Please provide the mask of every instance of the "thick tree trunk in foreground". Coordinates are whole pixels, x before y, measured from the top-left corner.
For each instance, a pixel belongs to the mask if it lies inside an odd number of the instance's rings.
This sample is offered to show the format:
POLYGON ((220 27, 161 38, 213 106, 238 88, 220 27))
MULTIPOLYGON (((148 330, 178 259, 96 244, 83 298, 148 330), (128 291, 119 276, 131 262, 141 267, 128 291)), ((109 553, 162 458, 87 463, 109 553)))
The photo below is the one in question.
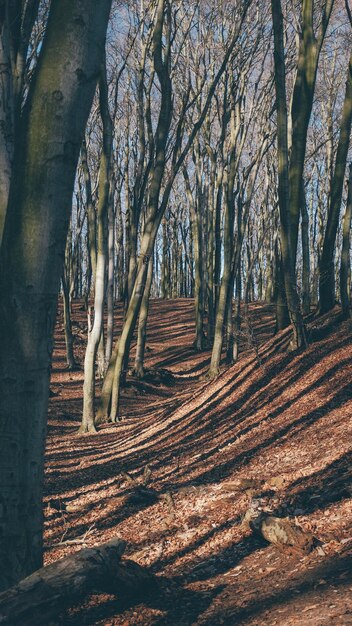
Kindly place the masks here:
POLYGON ((73 605, 76 601, 80 601, 87 593, 96 592, 105 592, 123 596, 132 594, 137 595, 144 588, 150 586, 153 580, 151 574, 136 563, 129 561, 120 562, 121 557, 127 544, 122 540, 116 538, 96 548, 87 548, 42 568, 23 580, 19 584, 0 594, 0 623, 6 625, 45 626, 65 609, 73 605))
POLYGON ((42 499, 43 461, 53 333, 60 277, 62 270, 75 173, 83 134, 93 99, 102 59, 111 0, 52 0, 45 38, 18 133, 10 193, 0 257, 0 414, 1 418, 0 467, 0 590, 10 586, 42 565, 42 499))

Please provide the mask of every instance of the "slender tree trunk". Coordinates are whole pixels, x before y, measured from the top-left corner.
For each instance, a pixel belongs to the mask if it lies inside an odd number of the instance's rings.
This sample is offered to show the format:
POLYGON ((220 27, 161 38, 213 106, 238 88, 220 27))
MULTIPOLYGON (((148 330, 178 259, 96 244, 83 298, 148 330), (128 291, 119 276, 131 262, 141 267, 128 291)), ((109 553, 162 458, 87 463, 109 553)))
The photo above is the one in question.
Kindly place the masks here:
POLYGON ((218 185, 216 197, 215 218, 215 243, 214 266, 214 312, 213 316, 215 320, 215 313, 217 308, 220 290, 221 274, 221 212, 223 189, 222 176, 220 181, 218 176, 218 185))
POLYGON ((279 243, 277 240, 275 248, 275 284, 274 295, 276 318, 275 333, 280 331, 288 327, 290 323, 290 319, 288 311, 287 305, 283 272, 283 267, 281 253, 279 247, 279 243))
POLYGON ((72 332, 71 313, 71 309, 72 305, 71 301, 69 288, 72 263, 72 229, 69 228, 66 244, 65 257, 65 262, 61 279, 62 283, 63 299, 64 325, 66 353, 66 359, 67 365, 70 370, 74 370, 78 367, 75 361, 74 354, 74 337, 72 332))
POLYGON ((233 313, 233 297, 235 278, 235 274, 233 271, 231 278, 229 286, 229 294, 228 299, 229 301, 228 305, 227 318, 227 337, 226 356, 226 360, 228 364, 233 364, 233 359, 235 340, 235 327, 233 313))
POLYGON ((241 294, 242 288, 241 271, 241 267, 239 266, 236 276, 236 293, 235 304, 234 327, 234 336, 233 351, 232 362, 235 363, 237 362, 239 354, 240 343, 241 321, 241 294))
POLYGON ((224 266, 220 289, 219 299, 217 309, 215 327, 214 339, 212 351, 211 361, 208 374, 209 378, 213 378, 218 375, 220 366, 223 343, 223 339, 229 304, 229 287, 231 283, 232 273, 232 265, 231 261, 232 257, 233 241, 233 216, 232 207, 229 206, 228 193, 227 194, 227 200, 225 206, 224 244, 224 266))
POLYGON ((69 370, 73 370, 77 369, 77 364, 74 357, 74 337, 72 331, 71 317, 70 306, 70 300, 68 287, 66 279, 64 275, 62 277, 63 300, 64 316, 65 343, 66 347, 66 359, 67 365, 69 370))
POLYGON ((96 213, 92 195, 91 177, 88 162, 86 140, 84 139, 82 143, 81 152, 81 161, 85 184, 85 189, 87 213, 87 238, 89 250, 89 264, 91 272, 91 276, 89 278, 89 286, 94 285, 95 283, 95 279, 97 259, 97 236, 96 213))
POLYGON ((328 207, 328 215, 319 270, 319 309, 321 313, 329 311, 335 305, 335 268, 334 259, 335 245, 341 208, 341 204, 348 151, 349 147, 352 121, 352 51, 349 63, 348 73, 345 96, 340 125, 340 133, 336 156, 334 172, 331 188, 331 196, 328 207))
POLYGON ((94 406, 95 394, 95 364, 98 348, 102 337, 105 290, 106 264, 106 238, 108 211, 110 192, 110 168, 112 144, 112 124, 109 111, 107 78, 106 77, 106 67, 104 62, 99 86, 100 100, 100 109, 103 126, 103 148, 100 163, 98 208, 97 213, 97 240, 94 309, 94 320, 92 328, 88 335, 88 340, 85 357, 84 368, 83 405, 82 422, 79 433, 96 432, 95 423, 95 410, 94 406))
POLYGON ((343 218, 341 263, 340 268, 340 291, 342 311, 344 318, 350 317, 350 308, 349 285, 351 269, 350 254, 350 237, 352 214, 352 163, 349 167, 348 190, 348 194, 345 213, 343 218))
POLYGON ((162 222, 162 265, 161 288, 161 298, 165 299, 169 297, 169 279, 170 281, 169 272, 169 248, 167 220, 165 216, 162 222))
POLYGON ((183 170, 189 206, 193 246, 194 274, 194 289, 195 311, 195 324, 196 328, 195 337, 193 344, 196 350, 201 351, 205 348, 204 321, 203 281, 203 262, 202 239, 202 229, 199 202, 193 198, 188 173, 185 167, 183 170))
POLYGON ((309 217, 306 200, 305 191, 303 188, 302 193, 302 201, 301 208, 302 216, 301 225, 302 247, 302 309, 303 315, 308 315, 310 311, 310 259, 309 236, 309 217))
POLYGON ((144 363, 146 339, 147 334, 146 334, 148 314, 153 274, 153 255, 151 255, 149 261, 146 283, 141 304, 139 315, 138 331, 135 362, 133 373, 139 378, 143 378, 145 373, 144 368, 144 363))
POLYGON ((272 11, 274 31, 274 46, 275 82, 277 109, 278 165, 278 174, 279 180, 278 189, 280 216, 280 232, 283 274, 287 304, 293 329, 293 340, 292 344, 294 348, 304 347, 306 343, 305 331, 300 309, 300 305, 296 287, 293 256, 291 248, 289 208, 290 204, 290 195, 288 161, 287 107, 286 100, 285 69, 283 34, 283 19, 280 0, 272 0, 272 11))
MULTIPOLYGON (((120 396, 121 379, 125 374, 124 368, 127 366, 127 358, 129 354, 131 342, 137 319, 139 314, 146 283, 150 256, 153 252, 153 248, 156 235, 155 226, 153 232, 144 236, 145 245, 142 244, 141 256, 139 261, 135 283, 131 296, 123 327, 116 349, 114 372, 111 387, 107 396, 111 397, 109 420, 114 423, 118 421, 118 415, 120 396)), ((106 417, 107 406, 101 403, 99 409, 98 419, 103 422, 106 417)), ((102 401, 106 397, 104 387, 110 382, 108 378, 103 385, 102 401)))
POLYGON ((306 149, 308 128, 312 110, 318 65, 320 53, 334 3, 334 0, 325 0, 322 4, 322 12, 323 16, 318 37, 314 33, 314 0, 302 0, 302 34, 300 40, 297 71, 292 100, 292 129, 291 152, 289 166, 290 201, 289 206, 290 224, 289 235, 293 266, 295 271, 299 224, 299 219, 301 211, 302 197, 303 174, 306 149))
POLYGON ((117 203, 116 238, 116 249, 117 277, 116 296, 117 300, 122 301, 124 296, 125 275, 124 252, 123 224, 122 217, 122 212, 120 198, 119 196, 117 203))
POLYGON ((114 311, 114 263, 114 251, 115 247, 114 232, 115 218, 112 197, 113 194, 110 194, 108 213, 108 261, 107 284, 107 326, 105 350, 105 364, 109 363, 111 357, 113 345, 114 311))

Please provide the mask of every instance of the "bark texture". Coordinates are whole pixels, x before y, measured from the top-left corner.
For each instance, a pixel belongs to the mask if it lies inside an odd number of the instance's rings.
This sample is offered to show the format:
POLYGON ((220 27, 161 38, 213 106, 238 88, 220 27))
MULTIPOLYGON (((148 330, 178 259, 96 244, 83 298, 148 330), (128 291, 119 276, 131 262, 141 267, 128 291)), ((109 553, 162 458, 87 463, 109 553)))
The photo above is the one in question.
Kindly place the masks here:
POLYGON ((151 575, 145 570, 132 561, 121 562, 121 557, 127 544, 122 540, 116 538, 96 548, 87 548, 40 569, 14 587, 0 594, 0 623, 6 625, 19 625, 33 626, 46 625, 66 608, 71 606, 87 594, 93 592, 108 592, 123 596, 127 593, 136 595, 153 580, 151 575))
POLYGON ((103 56, 106 31, 111 0, 52 0, 44 41, 19 128, 0 259, 0 340, 2 348, 0 358, 0 408, 2 436, 0 446, 0 589, 7 588, 42 565, 42 500, 43 460, 53 333, 60 276, 62 272, 68 223, 76 168, 82 137, 90 109, 103 56))

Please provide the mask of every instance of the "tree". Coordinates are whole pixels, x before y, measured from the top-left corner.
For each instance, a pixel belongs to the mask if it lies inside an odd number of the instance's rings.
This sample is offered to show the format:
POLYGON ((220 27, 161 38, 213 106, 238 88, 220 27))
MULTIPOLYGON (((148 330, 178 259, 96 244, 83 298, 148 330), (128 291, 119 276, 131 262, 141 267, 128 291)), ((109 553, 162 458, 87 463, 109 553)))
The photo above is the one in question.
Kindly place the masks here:
POLYGON ((280 237, 283 275, 287 304, 293 329, 294 339, 293 344, 294 348, 304 347, 306 343, 305 331, 297 292, 294 265, 294 255, 292 247, 292 230, 294 226, 290 221, 291 186, 289 179, 288 144, 288 122, 286 98, 286 79, 283 34, 283 19, 281 7, 281 0, 272 0, 272 9, 274 36, 274 55, 277 122, 278 158, 278 193, 280 217, 280 237))
MULTIPOLYGON (((62 270, 75 174, 81 144, 103 58, 105 37, 111 4, 111 0, 52 0, 39 57, 14 137, 14 154, 9 195, 0 259, 0 308, 1 316, 0 339, 2 347, 0 359, 0 408, 2 436, 0 446, 0 557, 1 563, 0 588, 6 588, 42 565, 42 508, 43 458, 53 331, 60 277, 62 270)), ((12 3, 2 2, 1 18, 12 3)), ((22 2, 16 2, 17 10, 23 20, 22 2)), ((33 7, 34 2, 24 4, 33 7)))
POLYGON ((174 24, 170 3, 166 0, 159 0, 156 6, 156 15, 152 38, 153 66, 158 79, 160 96, 160 106, 154 132, 153 125, 149 124, 151 151, 151 161, 147 177, 147 206, 144 226, 140 244, 140 253, 132 291, 120 337, 113 352, 104 382, 97 417, 97 423, 109 419, 113 422, 118 421, 118 414, 121 384, 124 378, 133 334, 139 313, 146 284, 150 257, 154 254, 154 246, 161 221, 166 210, 175 179, 183 164, 205 119, 217 87, 240 35, 251 1, 247 0, 240 4, 241 9, 231 33, 222 61, 210 84, 198 118, 192 125, 188 138, 184 140, 185 127, 187 119, 186 113, 200 96, 198 92, 191 100, 191 78, 186 78, 185 90, 180 103, 171 142, 169 142, 173 116, 172 45, 175 41, 174 24))
POLYGON ((319 308, 321 313, 327 312, 335 305, 335 276, 334 255, 336 238, 338 229, 346 167, 350 139, 352 120, 352 48, 351 50, 347 75, 346 88, 340 121, 339 138, 335 161, 335 165, 331 185, 331 194, 329 200, 327 221, 320 262, 319 273, 319 308))
POLYGON ((99 184, 99 195, 97 213, 97 223, 95 280, 94 317, 92 328, 88 330, 88 339, 85 357, 84 368, 83 409, 82 424, 80 428, 80 433, 95 432, 94 417, 95 383, 95 362, 99 344, 101 340, 103 327, 104 302, 106 279, 106 271, 107 261, 106 256, 108 208, 110 197, 110 169, 112 146, 112 123, 109 110, 107 77, 106 76, 106 64, 104 60, 99 83, 100 111, 103 127, 103 146, 100 161, 99 184))
POLYGON ((350 235, 352 219, 352 163, 349 167, 348 190, 346 208, 343 220, 343 227, 342 238, 343 236, 340 269, 340 290, 342 310, 343 316, 346 318, 350 317, 349 281, 351 272, 350 253, 350 235))
POLYGON ((314 0, 302 0, 302 13, 296 76, 292 98, 292 105, 291 114, 292 122, 291 151, 289 163, 289 175, 290 195, 289 210, 291 227, 289 236, 294 268, 295 270, 297 249, 299 223, 302 201, 303 177, 304 165, 306 152, 308 128, 312 110, 320 54, 330 19, 335 0, 323 0, 320 9, 320 20, 319 30, 315 34, 314 0))

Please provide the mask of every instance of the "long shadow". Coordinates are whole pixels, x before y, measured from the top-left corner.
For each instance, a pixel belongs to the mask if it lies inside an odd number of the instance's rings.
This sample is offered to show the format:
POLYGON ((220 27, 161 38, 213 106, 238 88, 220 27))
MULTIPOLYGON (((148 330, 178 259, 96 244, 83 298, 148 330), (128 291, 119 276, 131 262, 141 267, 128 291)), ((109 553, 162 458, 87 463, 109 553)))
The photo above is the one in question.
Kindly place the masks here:
MULTIPOLYGON (((239 467, 241 463, 248 460, 273 443, 290 433, 297 432, 297 428, 302 429, 322 418, 321 412, 325 413, 331 408, 338 408, 337 396, 342 395, 341 401, 344 401, 344 388, 319 411, 313 411, 289 424, 282 428, 271 436, 252 448, 244 451, 234 459, 225 463, 215 466, 200 475, 195 479, 178 482, 178 487, 213 483, 229 475, 235 466, 239 467)), ((149 503, 141 503, 134 505, 122 506, 121 498, 125 493, 120 491, 116 497, 116 504, 110 509, 106 506, 110 498, 104 499, 104 512, 101 513, 97 527, 99 530, 103 530, 115 527, 119 523, 135 515, 142 510, 147 510, 151 504, 149 503)), ((144 458, 138 454, 134 455, 134 459, 130 459, 130 466, 139 467, 143 466, 143 462, 150 461, 150 450, 145 452, 144 458)), ((116 469, 116 461, 113 460, 102 466, 103 470, 99 472, 99 481, 111 475, 113 465, 116 469)), ((82 518, 82 524, 75 526, 75 532, 78 536, 85 531, 88 523, 82 518)), ((163 488, 159 493, 163 493, 169 489, 163 488)), ((92 480, 94 473, 94 467, 91 470, 92 480)), ((115 496, 110 500, 115 501, 115 496)), ((99 502, 95 506, 99 507, 99 502)), ((345 389, 349 388, 349 384, 345 389)))
MULTIPOLYGON (((234 467, 239 468, 243 462, 247 462, 256 455, 289 434, 292 436, 304 428, 313 424, 318 420, 323 419, 330 410, 336 409, 343 405, 346 399, 346 394, 350 392, 350 384, 347 384, 332 398, 324 405, 293 421, 276 431, 272 436, 265 439, 255 446, 247 450, 238 455, 232 460, 216 466, 204 472, 195 480, 182 483, 182 486, 187 486, 191 484, 207 484, 218 481, 221 478, 225 478, 232 472, 234 467)), ((204 455, 202 461, 206 459, 208 455, 204 455)))
MULTIPOLYGON (((226 625, 241 626, 247 624, 249 619, 256 617, 258 620, 264 612, 289 602, 297 595, 301 598, 316 590, 317 583, 323 579, 328 579, 330 584, 334 584, 334 587, 348 586, 352 580, 351 560, 350 556, 342 558, 336 557, 332 558, 301 576, 298 581, 275 592, 261 595, 256 595, 256 598, 243 608, 235 605, 225 611, 221 610, 211 614, 207 620, 201 622, 205 626, 213 626, 226 623, 226 625)), ((263 621, 263 625, 270 623, 263 621)), ((304 622, 300 622, 303 626, 304 622)))
POLYGON ((82 624, 93 626, 98 623, 112 623, 111 620, 114 616, 124 614, 126 625, 133 626, 135 622, 135 616, 142 602, 165 613, 166 617, 156 618, 152 621, 154 626, 161 626, 165 625, 172 626, 192 626, 200 615, 207 610, 214 600, 222 591, 224 587, 220 585, 204 592, 200 591, 195 592, 176 583, 172 579, 164 578, 158 582, 157 590, 152 593, 146 592, 138 597, 124 599, 120 597, 110 599, 101 604, 94 604, 75 613, 63 613, 55 623, 59 626, 82 626, 82 624))
POLYGON ((347 452, 327 466, 307 477, 301 478, 292 483, 287 490, 286 496, 290 501, 292 509, 299 507, 304 509, 305 514, 310 514, 318 509, 322 509, 328 505, 338 502, 344 499, 350 499, 351 495, 352 477, 352 452, 347 452))
MULTIPOLYGON (((247 461, 264 449, 290 434, 290 436, 311 425, 316 421, 323 418, 330 410, 335 409, 342 405, 350 395, 350 385, 345 385, 328 402, 304 416, 292 421, 278 430, 271 436, 250 449, 245 450, 232 460, 222 464, 220 469, 218 465, 200 475, 197 479, 180 483, 184 485, 209 483, 219 479, 219 470, 222 477, 227 477, 234 467, 239 467, 243 462, 247 461)), ((175 446, 179 447, 181 442, 173 443, 160 450, 160 445, 163 441, 159 437, 153 446, 143 451, 138 450, 130 454, 128 464, 130 470, 139 469, 148 462, 156 468, 161 465, 166 465, 175 458, 175 446)), ((192 450, 199 447, 201 435, 212 438, 208 423, 194 433, 182 438, 182 446, 183 454, 190 454, 192 450)), ((96 466, 81 469, 75 478, 76 488, 85 484, 96 481, 96 466)), ((116 458, 111 458, 105 463, 99 464, 99 480, 108 478, 118 462, 116 458)), ((212 457, 218 446, 200 455, 197 460, 198 464, 208 460, 212 457)), ((60 481, 55 476, 55 492, 59 493, 61 489, 60 481)), ((88 456, 92 454, 92 450, 88 450, 84 453, 79 451, 80 455, 84 454, 88 456)), ((170 436, 170 428, 167 428, 168 434, 165 439, 170 436)), ((233 423, 230 424, 229 429, 233 429, 233 423)), ((74 452, 70 458, 75 458, 74 452)), ((237 432, 233 440, 239 435, 237 432)), ((109 442, 105 445, 108 449, 109 442)), ((62 476, 63 482, 66 477, 62 476)), ((184 428, 184 423, 180 426, 184 428)))

